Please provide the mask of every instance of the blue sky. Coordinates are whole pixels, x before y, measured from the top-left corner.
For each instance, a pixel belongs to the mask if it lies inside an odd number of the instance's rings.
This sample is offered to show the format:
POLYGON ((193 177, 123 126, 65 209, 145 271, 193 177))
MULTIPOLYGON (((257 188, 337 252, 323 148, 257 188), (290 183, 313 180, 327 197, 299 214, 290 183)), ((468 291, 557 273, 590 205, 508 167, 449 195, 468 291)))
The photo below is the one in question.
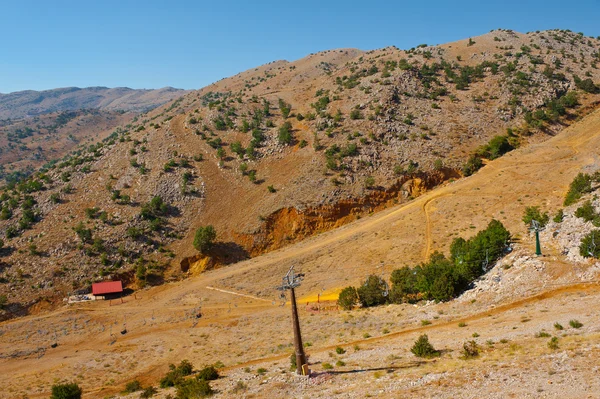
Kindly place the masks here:
POLYGON ((312 1, 259 1, 201 1, 111 1, 53 1, 1 0, 0 5, 0 93, 29 89, 38 90, 70 86, 126 86, 136 88, 157 88, 167 86, 195 89, 247 69, 278 59, 294 60, 316 51, 346 47, 354 47, 366 50, 393 45, 406 49, 421 43, 439 44, 485 33, 496 28, 506 28, 522 32, 558 28, 571 30, 593 36, 600 36, 600 3, 596 0, 571 2, 559 1, 377 1, 312 1))

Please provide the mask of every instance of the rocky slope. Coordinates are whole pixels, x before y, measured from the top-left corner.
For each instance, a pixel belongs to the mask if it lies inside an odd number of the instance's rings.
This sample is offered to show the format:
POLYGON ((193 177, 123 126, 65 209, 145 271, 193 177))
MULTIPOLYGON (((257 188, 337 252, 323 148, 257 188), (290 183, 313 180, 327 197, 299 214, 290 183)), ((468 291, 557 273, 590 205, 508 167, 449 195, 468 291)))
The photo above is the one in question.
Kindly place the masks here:
POLYGON ((438 47, 424 45, 408 50, 388 48, 366 52, 349 49, 320 52, 294 62, 277 61, 220 81, 141 116, 136 122, 116 130, 98 145, 90 146, 22 183, 6 189, 2 197, 4 242, 1 292, 8 292, 12 302, 27 306, 88 285, 93 280, 117 276, 139 284, 158 283, 181 272, 199 259, 192 245, 195 229, 212 223, 218 232, 218 244, 210 254, 220 265, 280 247, 359 218, 392 204, 408 201, 442 181, 473 173, 485 158, 493 158, 515 146, 544 141, 594 107, 598 99, 597 89, 600 40, 565 31, 549 31, 524 34, 503 30, 438 47))

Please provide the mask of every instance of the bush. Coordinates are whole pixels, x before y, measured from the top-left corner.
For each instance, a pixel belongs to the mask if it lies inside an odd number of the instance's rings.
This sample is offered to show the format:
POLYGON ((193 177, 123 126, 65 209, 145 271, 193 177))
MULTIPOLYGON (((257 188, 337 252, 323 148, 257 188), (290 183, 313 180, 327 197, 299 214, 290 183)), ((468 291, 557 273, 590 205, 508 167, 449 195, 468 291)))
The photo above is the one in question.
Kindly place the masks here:
POLYGON ((160 387, 165 388, 180 385, 184 381, 183 377, 191 375, 193 368, 190 362, 186 360, 182 360, 182 362, 177 367, 171 363, 169 366, 170 371, 160 380, 160 387))
POLYGON ((469 341, 468 341, 463 344, 463 348, 461 352, 462 354, 461 358, 467 360, 465 359, 470 359, 478 357, 479 355, 480 350, 478 344, 473 340, 469 341))
POLYGON ((142 205, 140 216, 144 219, 149 220, 153 220, 162 216, 165 216, 168 212, 168 205, 164 202, 160 196, 155 196, 147 203, 142 205))
POLYGON ((543 227, 548 223, 549 217, 548 213, 541 213, 539 206, 531 206, 525 208, 524 214, 522 219, 525 224, 530 225, 534 219, 543 227))
POLYGON ((417 340, 411 348, 411 352, 417 357, 428 358, 439 356, 440 352, 435 349, 429 341, 427 334, 422 334, 417 340))
POLYGON ((556 223, 560 223, 563 221, 564 217, 564 213, 563 209, 559 209, 553 219, 554 222, 556 223))
POLYGON ((409 267, 405 266, 392 272, 391 277, 392 288, 390 292, 390 300, 395 303, 410 302, 408 303, 415 302, 416 296, 419 292, 416 287, 416 273, 409 267))
POLYGON ((559 348, 558 342, 558 338, 556 337, 552 337, 548 342, 548 344, 547 344, 550 349, 555 350, 559 348))
POLYGON ((213 366, 208 366, 199 371, 197 378, 198 379, 207 381, 219 379, 219 375, 217 369, 213 366))
POLYGON ((350 286, 343 289, 340 293, 338 297, 337 303, 342 309, 347 310, 351 310, 358 302, 358 296, 356 288, 350 286))
POLYGON ((583 238, 580 244, 579 249, 580 255, 586 258, 591 257, 596 258, 600 258, 600 230, 593 230, 583 238))
POLYGON ((193 243, 194 248, 201 253, 205 253, 210 250, 216 237, 216 231, 212 225, 207 226, 198 228, 196 231, 195 236, 193 243))
POLYGON ((471 155, 465 164, 462 169, 462 171, 465 176, 469 176, 473 174, 480 169, 483 165, 481 158, 475 155, 471 155))
POLYGON ((142 389, 141 383, 137 380, 135 380, 126 384, 125 391, 123 392, 128 393, 132 393, 138 391, 142 389))
POLYGON ((295 371, 297 368, 297 360, 295 352, 292 352, 290 356, 290 371, 295 371))
POLYGON ((363 117, 364 117, 359 109, 353 109, 350 113, 350 119, 354 120, 363 119, 363 117))
POLYGON ((557 330, 563 330, 564 328, 560 323, 556 322, 554 324, 554 328, 557 330))
POLYGON ((508 136, 502 136, 498 135, 491 139, 489 143, 483 147, 478 151, 480 155, 488 158, 492 160, 498 158, 508 152, 513 151, 514 147, 510 142, 508 136))
POLYGON ((51 399, 80 399, 82 394, 82 389, 75 383, 68 383, 66 384, 57 384, 52 386, 52 390, 51 399))
POLYGON ((143 399, 147 399, 152 397, 158 392, 157 389, 152 386, 148 386, 150 387, 145 388, 141 394, 140 393, 140 398, 143 399))
POLYGON ((575 319, 573 319, 569 321, 569 325, 573 328, 575 328, 577 329, 582 327, 583 325, 582 323, 575 319))
POLYGON ((290 122, 285 122, 279 129, 278 139, 280 144, 283 144, 290 145, 293 139, 292 132, 292 126, 290 122))
POLYGON ((92 241, 92 233, 91 229, 86 229, 81 221, 74 228, 74 230, 80 239, 83 243, 87 243, 92 241))
POLYGON ((338 346, 335 350, 337 354, 343 354, 347 352, 342 348, 342 347, 338 346))
POLYGON ((387 299, 384 295, 387 287, 383 279, 375 275, 370 275, 367 279, 362 286, 357 289, 358 295, 363 306, 367 307, 380 305, 385 303, 387 299))
POLYGON ((413 268, 405 267, 393 271, 391 277, 392 287, 390 291, 390 301, 395 303, 406 302, 414 302, 421 299, 432 299, 438 301, 447 301, 467 288, 472 281, 484 273, 484 267, 501 257, 510 239, 510 234, 500 222, 492 219, 485 230, 478 232, 476 236, 468 240, 457 238, 451 243, 450 249, 451 255, 449 260, 442 253, 434 252, 427 263, 423 263, 413 268))
POLYGON ((595 85, 593 81, 589 78, 582 80, 577 76, 574 76, 574 80, 577 88, 589 93, 597 93, 599 90, 598 86, 595 85))
POLYGON ((183 381, 177 385, 177 399, 195 399, 209 396, 214 393, 208 381, 195 379, 188 379, 183 381))
POLYGON ((579 200, 583 194, 588 193, 592 191, 592 178, 589 174, 579 173, 570 184, 569 190, 565 198, 564 203, 565 206, 571 205, 579 200))
POLYGON ((592 221, 597 220, 599 215, 597 214, 595 209, 590 200, 586 200, 579 208, 577 208, 574 214, 576 217, 584 219, 587 223, 587 221, 592 221))

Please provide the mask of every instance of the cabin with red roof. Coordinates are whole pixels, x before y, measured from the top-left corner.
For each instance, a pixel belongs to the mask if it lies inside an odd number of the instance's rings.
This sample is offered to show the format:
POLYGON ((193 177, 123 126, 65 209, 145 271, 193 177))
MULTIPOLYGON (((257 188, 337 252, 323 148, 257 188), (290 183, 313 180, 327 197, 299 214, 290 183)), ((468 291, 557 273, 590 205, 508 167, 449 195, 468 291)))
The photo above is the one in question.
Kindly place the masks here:
POLYGON ((95 296, 113 296, 117 294, 122 294, 123 290, 122 281, 105 281, 107 282, 92 283, 92 294, 95 296))

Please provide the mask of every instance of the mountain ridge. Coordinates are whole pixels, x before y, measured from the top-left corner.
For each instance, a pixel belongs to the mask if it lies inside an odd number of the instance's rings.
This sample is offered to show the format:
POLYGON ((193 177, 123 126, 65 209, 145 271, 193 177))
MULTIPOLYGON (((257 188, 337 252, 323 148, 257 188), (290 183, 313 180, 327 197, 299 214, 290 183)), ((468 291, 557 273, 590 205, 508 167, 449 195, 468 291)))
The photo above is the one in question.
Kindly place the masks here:
POLYGON ((118 87, 112 88, 99 86, 85 88, 73 87, 65 87, 39 91, 33 90, 26 90, 2 94, 0 92, 0 119, 15 119, 39 115, 47 113, 85 109, 113 110, 143 112, 161 105, 187 92, 186 90, 167 87, 156 89, 132 89, 128 87, 118 87))

